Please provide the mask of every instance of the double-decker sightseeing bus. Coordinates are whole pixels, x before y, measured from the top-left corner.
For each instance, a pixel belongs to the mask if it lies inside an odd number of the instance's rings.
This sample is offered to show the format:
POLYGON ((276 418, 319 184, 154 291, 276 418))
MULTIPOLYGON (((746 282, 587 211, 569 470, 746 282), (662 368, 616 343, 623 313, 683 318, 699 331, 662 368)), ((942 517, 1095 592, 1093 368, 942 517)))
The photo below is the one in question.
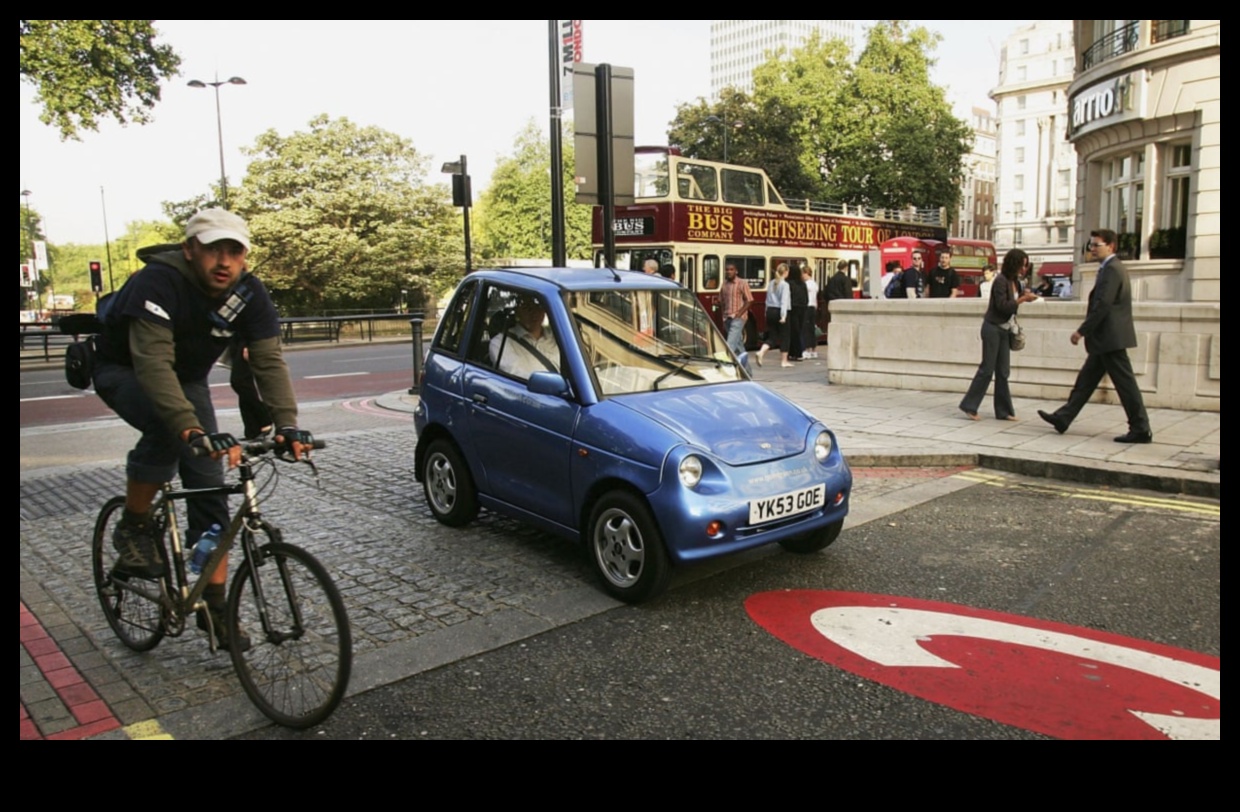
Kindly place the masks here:
MULTIPOLYGON (((961 295, 967 297, 978 297, 983 269, 987 264, 997 268, 997 255, 994 243, 987 241, 951 237, 945 242, 952 250, 952 265, 958 272, 961 295)), ((936 239, 925 239, 903 236, 885 241, 879 250, 883 265, 892 260, 899 261, 902 267, 909 267, 912 262, 912 255, 915 251, 924 253, 925 268, 928 272, 937 267, 944 242, 936 239)))
MULTIPOLYGON (((616 268, 640 271, 647 259, 674 266, 679 283, 694 291, 718 323, 721 319, 719 296, 724 268, 731 263, 749 284, 755 300, 745 334, 746 346, 754 347, 765 328, 765 294, 771 274, 780 263, 786 262, 793 273, 809 266, 819 287, 817 322, 824 335, 829 317, 825 305, 825 285, 841 260, 846 261, 856 296, 868 289, 868 276, 880 273, 869 264, 883 243, 899 235, 939 241, 946 240, 945 215, 942 209, 919 209, 866 211, 860 207, 783 199, 762 169, 682 157, 675 148, 638 147, 635 158, 635 203, 615 208, 616 268)), ((604 265, 601 207, 595 207, 593 228, 594 264, 604 265)))

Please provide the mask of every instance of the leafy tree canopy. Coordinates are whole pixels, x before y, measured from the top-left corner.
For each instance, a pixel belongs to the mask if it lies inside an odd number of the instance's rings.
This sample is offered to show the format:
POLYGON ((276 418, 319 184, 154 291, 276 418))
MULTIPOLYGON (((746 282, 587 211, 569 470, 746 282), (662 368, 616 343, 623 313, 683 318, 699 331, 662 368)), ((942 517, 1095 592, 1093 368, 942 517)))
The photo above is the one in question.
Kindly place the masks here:
MULTIPOLYGON (((532 121, 517 136, 512 155, 500 160, 493 172, 490 184, 480 199, 476 223, 477 251, 484 260, 551 257, 551 178, 549 141, 532 121)), ((571 137, 565 136, 563 150, 566 254, 569 259, 586 259, 590 257, 592 207, 574 202, 574 156, 571 137)))
POLYGON ((881 208, 942 206, 954 213, 958 201, 963 159, 972 144, 968 125, 953 116, 943 90, 930 82, 931 55, 940 37, 922 28, 908 28, 906 21, 882 20, 869 31, 866 47, 854 64, 843 41, 812 38, 790 54, 780 50, 755 70, 753 96, 726 89, 718 102, 682 105, 670 126, 669 139, 689 156, 721 160, 721 121, 744 123, 729 130, 729 160, 766 169, 780 193, 881 208))
POLYGON ((322 312, 326 309, 389 308, 399 301, 401 289, 416 289, 440 277, 459 277, 464 265, 461 229, 445 186, 426 183, 426 161, 407 140, 377 127, 362 127, 344 118, 330 119, 325 113, 309 121, 309 130, 283 136, 272 129, 259 136, 254 147, 246 151, 253 158, 234 200, 234 209, 248 220, 254 245, 253 264, 288 315, 322 312))
POLYGON ((97 130, 100 118, 114 118, 124 125, 131 121, 141 124, 150 120, 153 107, 160 98, 160 81, 178 74, 180 58, 169 45, 156 44, 153 20, 19 20, 20 58, 20 78, 34 86, 38 103, 44 108, 40 120, 59 129, 62 139, 78 138, 81 130, 97 130))

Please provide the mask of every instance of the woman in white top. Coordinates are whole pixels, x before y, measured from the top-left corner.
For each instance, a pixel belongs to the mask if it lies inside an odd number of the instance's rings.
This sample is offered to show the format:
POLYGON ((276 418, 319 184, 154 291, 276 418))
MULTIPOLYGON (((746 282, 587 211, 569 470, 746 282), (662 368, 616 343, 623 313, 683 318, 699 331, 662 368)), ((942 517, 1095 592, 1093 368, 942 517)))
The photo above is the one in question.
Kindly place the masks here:
POLYGON ((781 367, 794 366, 788 362, 789 334, 789 311, 791 303, 790 289, 786 280, 789 270, 787 263, 779 263, 769 285, 766 300, 766 339, 755 356, 759 366, 762 366, 764 354, 773 347, 780 349, 781 367))

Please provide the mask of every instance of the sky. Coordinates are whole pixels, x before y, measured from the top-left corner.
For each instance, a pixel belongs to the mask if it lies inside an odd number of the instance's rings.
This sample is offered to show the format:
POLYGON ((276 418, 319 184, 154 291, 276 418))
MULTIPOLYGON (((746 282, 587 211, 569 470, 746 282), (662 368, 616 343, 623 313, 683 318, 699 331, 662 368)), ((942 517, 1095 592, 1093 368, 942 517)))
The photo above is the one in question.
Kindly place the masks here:
MULTIPOLYGON (((30 190, 29 203, 42 217, 45 236, 52 243, 103 243, 105 230, 115 240, 129 221, 162 219, 161 201, 186 199, 206 191, 220 174, 213 90, 187 87, 187 81, 242 76, 248 84, 220 88, 225 163, 231 186, 240 183, 247 161, 241 150, 270 128, 284 135, 303 129, 320 112, 387 129, 409 140, 429 161, 429 180, 436 183, 442 163, 467 155, 476 201, 488 183, 495 161, 511 153, 516 136, 532 121, 545 131, 549 122, 548 21, 219 21, 159 20, 159 38, 182 56, 181 74, 165 84, 151 124, 124 127, 109 120, 77 141, 62 141, 54 129, 40 122, 30 85, 19 83, 20 190, 30 190)), ((584 61, 633 68, 635 77, 635 126, 637 144, 665 144, 667 127, 679 105, 709 95, 709 20, 583 21, 584 61)), ((975 105, 988 106, 987 92, 997 83, 1000 47, 1025 20, 913 20, 943 35, 933 80, 946 88, 959 116, 975 105)))

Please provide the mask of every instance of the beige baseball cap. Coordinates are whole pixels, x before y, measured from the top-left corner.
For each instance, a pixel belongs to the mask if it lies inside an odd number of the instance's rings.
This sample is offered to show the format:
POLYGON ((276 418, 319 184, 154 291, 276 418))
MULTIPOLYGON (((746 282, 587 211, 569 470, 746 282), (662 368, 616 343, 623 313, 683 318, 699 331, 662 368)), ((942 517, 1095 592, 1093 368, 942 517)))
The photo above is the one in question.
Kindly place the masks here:
POLYGON ((186 226, 186 238, 197 238, 201 244, 208 244, 223 240, 233 240, 244 246, 247 250, 251 248, 247 223, 239 216, 226 210, 213 208, 200 211, 191 217, 186 226))

